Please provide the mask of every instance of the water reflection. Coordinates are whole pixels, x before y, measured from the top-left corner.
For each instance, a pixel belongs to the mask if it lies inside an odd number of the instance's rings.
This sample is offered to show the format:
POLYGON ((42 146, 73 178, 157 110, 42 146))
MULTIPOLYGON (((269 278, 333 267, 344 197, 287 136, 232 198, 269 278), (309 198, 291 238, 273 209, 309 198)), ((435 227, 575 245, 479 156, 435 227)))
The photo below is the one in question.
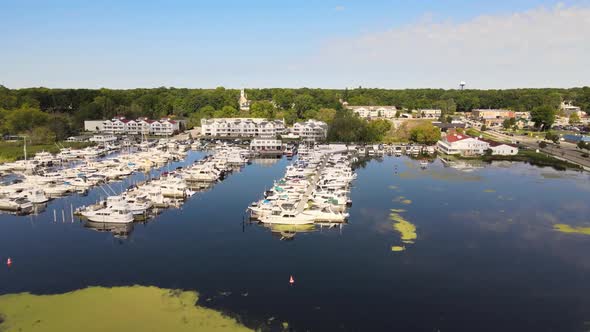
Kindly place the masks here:
POLYGON ((114 237, 122 239, 127 239, 133 230, 135 224, 131 223, 122 224, 108 223, 95 222, 88 220, 84 221, 84 227, 99 232, 108 232, 112 233, 114 237))

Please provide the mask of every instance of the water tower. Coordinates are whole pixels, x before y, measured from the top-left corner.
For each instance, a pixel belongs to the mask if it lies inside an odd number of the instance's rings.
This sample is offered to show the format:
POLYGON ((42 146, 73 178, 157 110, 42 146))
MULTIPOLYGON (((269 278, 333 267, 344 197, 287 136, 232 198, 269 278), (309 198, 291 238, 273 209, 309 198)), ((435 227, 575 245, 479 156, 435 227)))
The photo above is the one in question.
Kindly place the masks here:
POLYGON ((466 84, 466 83, 467 82, 461 81, 459 85, 460 85, 460 90, 464 90, 464 88, 466 84))

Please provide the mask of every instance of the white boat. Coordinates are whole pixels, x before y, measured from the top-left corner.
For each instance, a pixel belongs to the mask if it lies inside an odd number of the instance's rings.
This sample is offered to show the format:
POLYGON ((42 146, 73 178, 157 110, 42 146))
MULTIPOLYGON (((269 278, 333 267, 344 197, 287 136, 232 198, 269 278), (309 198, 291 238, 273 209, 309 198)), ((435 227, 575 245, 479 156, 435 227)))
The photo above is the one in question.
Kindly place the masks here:
POLYGON ((32 203, 35 204, 40 204, 45 203, 49 201, 49 199, 45 194, 44 190, 38 189, 33 188, 31 189, 27 189, 22 191, 17 194, 18 196, 26 199, 32 203))
POLYGON ((23 197, 17 198, 0 197, 0 210, 4 210, 11 211, 19 213, 29 213, 33 210, 33 205, 30 201, 23 197))
POLYGON ((92 221, 96 222, 107 223, 130 223, 134 221, 134 217, 132 213, 124 206, 114 206, 110 207, 108 206, 103 208, 95 210, 90 210, 82 211, 81 214, 85 217, 92 221))
POLYGON ((287 211, 281 210, 279 211, 275 211, 270 215, 259 218, 261 222, 267 224, 274 224, 295 225, 314 224, 314 218, 312 215, 300 213, 296 213, 295 211, 287 211))

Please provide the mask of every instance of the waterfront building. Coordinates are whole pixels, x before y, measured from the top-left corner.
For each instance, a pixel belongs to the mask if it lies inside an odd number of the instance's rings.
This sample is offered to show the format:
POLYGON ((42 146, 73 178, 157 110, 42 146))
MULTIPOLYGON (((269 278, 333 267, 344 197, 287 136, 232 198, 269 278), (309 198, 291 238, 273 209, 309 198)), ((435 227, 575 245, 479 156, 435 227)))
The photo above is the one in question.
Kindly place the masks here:
POLYGON ((284 149, 283 145, 281 140, 277 139, 261 138, 256 138, 251 141, 250 146, 250 150, 257 152, 261 154, 282 154, 284 149))
POLYGON ((478 138, 476 138, 463 134, 452 133, 447 135, 443 138, 437 142, 437 148, 439 152, 446 154, 457 154, 465 156, 483 155, 490 147, 489 143, 478 138))
POLYGON ((300 137, 304 141, 324 141, 327 137, 328 125, 324 122, 311 119, 306 121, 302 122, 295 123, 292 128, 291 132, 292 134, 300 137))
POLYGON ((514 155, 518 154, 519 150, 518 147, 508 144, 491 141, 486 141, 488 142, 490 146, 490 150, 492 151, 492 155, 501 155, 505 156, 510 155, 514 155))
POLYGON ((261 118, 214 118, 210 119, 201 119, 201 132, 203 136, 220 137, 257 137, 272 138, 286 133, 286 128, 284 120, 269 120, 261 118))
POLYGON ((157 121, 143 117, 136 120, 127 119, 123 116, 117 116, 112 119, 99 121, 95 120, 89 120, 85 121, 85 131, 97 132, 120 135, 125 134, 135 135, 135 134, 158 135, 172 135, 180 131, 184 126, 184 120, 173 120, 169 118, 163 118, 157 121))

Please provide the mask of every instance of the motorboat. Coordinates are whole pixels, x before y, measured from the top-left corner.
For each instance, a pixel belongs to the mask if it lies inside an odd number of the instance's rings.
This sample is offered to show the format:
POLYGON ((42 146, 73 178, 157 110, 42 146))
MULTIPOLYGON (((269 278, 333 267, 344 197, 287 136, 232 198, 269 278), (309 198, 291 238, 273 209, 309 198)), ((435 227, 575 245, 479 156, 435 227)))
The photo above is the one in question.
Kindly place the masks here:
POLYGON ((122 205, 117 205, 115 206, 106 206, 106 207, 94 210, 95 209, 86 210, 81 212, 82 215, 91 221, 105 223, 115 223, 119 224, 123 223, 130 223, 134 221, 134 217, 132 213, 129 209, 122 205))

